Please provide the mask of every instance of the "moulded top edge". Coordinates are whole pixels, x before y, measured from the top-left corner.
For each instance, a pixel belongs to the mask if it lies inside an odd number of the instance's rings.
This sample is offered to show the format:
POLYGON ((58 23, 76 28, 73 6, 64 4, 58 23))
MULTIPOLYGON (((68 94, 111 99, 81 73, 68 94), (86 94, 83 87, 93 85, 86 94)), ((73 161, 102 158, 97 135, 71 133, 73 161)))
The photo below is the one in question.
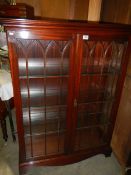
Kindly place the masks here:
POLYGON ((110 30, 108 29, 121 30, 127 31, 131 33, 131 25, 127 24, 110 23, 104 22, 84 21, 86 20, 73 20, 55 19, 48 18, 38 19, 32 19, 10 18, 0 18, 0 24, 4 25, 6 27, 16 27, 37 28, 35 27, 40 28, 47 27, 51 26, 51 28, 60 27, 60 28, 67 27, 76 29, 77 28, 100 28, 110 30))

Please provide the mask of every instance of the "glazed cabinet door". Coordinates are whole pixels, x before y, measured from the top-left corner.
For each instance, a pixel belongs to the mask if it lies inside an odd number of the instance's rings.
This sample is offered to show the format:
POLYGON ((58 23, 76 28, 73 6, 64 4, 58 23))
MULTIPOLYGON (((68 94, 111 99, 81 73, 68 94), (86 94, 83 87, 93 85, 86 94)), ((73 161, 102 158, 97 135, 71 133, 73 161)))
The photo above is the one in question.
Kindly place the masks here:
POLYGON ((75 132, 76 138, 75 136, 75 141, 74 150, 76 151, 88 149, 92 149, 99 148, 103 146, 109 145, 110 139, 111 139, 111 135, 115 113, 114 109, 117 105, 120 91, 119 87, 123 69, 122 67, 124 63, 125 59, 125 52, 127 47, 127 43, 126 38, 109 36, 108 37, 100 35, 101 34, 95 35, 79 35, 79 51, 80 51, 79 55, 80 59, 78 61, 78 65, 77 72, 76 85, 78 81, 78 83, 75 94, 75 115, 76 120, 74 125, 76 126, 75 132))
POLYGON ((19 31, 14 32, 10 31, 8 33, 9 47, 12 51, 11 60, 13 74, 14 88, 16 100, 17 123, 18 127, 19 141, 23 159, 33 159, 41 157, 45 157, 57 155, 64 154, 69 146, 70 141, 69 138, 70 130, 68 124, 71 117, 69 113, 71 111, 72 101, 72 83, 74 66, 73 62, 74 52, 74 47, 75 39, 73 35, 63 34, 56 32, 56 34, 52 34, 52 31, 44 31, 40 33, 37 31, 19 31))

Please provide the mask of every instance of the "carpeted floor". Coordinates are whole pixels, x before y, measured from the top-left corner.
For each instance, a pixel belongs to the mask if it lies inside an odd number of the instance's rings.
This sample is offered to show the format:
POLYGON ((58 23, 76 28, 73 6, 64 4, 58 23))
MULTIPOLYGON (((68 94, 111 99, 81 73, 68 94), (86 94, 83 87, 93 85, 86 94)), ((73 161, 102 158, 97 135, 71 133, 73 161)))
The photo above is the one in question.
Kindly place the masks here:
MULTIPOLYGON (((27 172, 27 175, 121 175, 121 170, 120 166, 115 158, 113 154, 109 157, 106 158, 104 155, 100 154, 98 155, 97 155, 77 163, 69 165, 53 167, 35 167, 31 169, 27 172)), ((8 133, 9 137, 7 143, 4 142, 1 135, 1 129, 0 132, 0 175, 19 175, 18 170, 18 146, 17 142, 15 143, 13 143, 12 138, 10 135, 10 130, 8 122, 8 117, 7 119, 8 133)))

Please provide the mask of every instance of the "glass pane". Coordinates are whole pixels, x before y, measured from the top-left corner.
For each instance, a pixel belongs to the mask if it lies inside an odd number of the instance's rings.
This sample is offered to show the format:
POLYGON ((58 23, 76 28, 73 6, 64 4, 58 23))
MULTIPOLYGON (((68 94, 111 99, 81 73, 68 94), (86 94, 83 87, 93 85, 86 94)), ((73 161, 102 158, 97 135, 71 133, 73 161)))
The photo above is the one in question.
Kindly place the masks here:
POLYGON ((51 155, 63 153, 64 151, 64 144, 66 129, 67 102, 68 96, 68 82, 70 77, 69 72, 69 67, 71 51, 72 41, 56 40, 31 40, 17 39, 16 51, 18 56, 19 77, 20 85, 20 90, 22 102, 23 123, 24 127, 25 144, 27 152, 27 158, 37 156, 51 155))
POLYGON ((42 40, 17 40, 18 44, 18 53, 20 58, 18 63, 19 65, 19 73, 21 77, 26 76, 32 76, 30 77, 36 76, 34 77, 43 76, 68 75, 69 71, 69 62, 70 50, 71 42, 69 41, 60 41, 48 40, 50 41, 42 40), (23 48, 23 45, 26 50, 26 52, 24 53, 22 52, 23 48), (23 58, 23 53, 26 56, 24 57, 23 58), (31 59, 25 59, 25 57, 31 59), (28 71, 27 73, 27 69, 28 67, 28 71))
POLYGON ((110 116, 113 104, 115 100, 116 87, 120 72, 121 68, 121 63, 123 54, 126 47, 126 43, 117 41, 107 42, 109 41, 83 41, 83 49, 82 66, 80 80, 80 85, 77 110, 78 110, 77 120, 77 124, 76 133, 77 133, 76 140, 76 145, 75 149, 77 150, 81 149, 85 149, 89 147, 96 147, 106 143, 105 135, 107 134, 107 129, 109 125, 110 116))

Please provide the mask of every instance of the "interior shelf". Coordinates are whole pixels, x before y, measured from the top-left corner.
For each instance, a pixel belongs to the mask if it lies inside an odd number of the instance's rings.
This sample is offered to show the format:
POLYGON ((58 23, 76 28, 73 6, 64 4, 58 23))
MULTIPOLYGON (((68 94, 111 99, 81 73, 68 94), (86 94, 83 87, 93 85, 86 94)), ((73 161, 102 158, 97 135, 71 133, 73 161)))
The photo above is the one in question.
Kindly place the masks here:
POLYGON ((106 134, 108 126, 109 125, 103 125, 99 126, 86 128, 77 128, 76 131, 75 147, 76 152, 77 150, 81 150, 93 148, 96 148, 106 144, 106 134))
POLYGON ((81 90, 79 96, 79 100, 78 98, 79 103, 84 103, 93 102, 97 101, 95 102, 103 102, 101 101, 105 102, 109 100, 112 100, 113 98, 111 93, 104 89, 96 89, 94 88, 93 90, 93 88, 89 90, 81 90))
POLYGON ((66 119, 61 117, 57 119, 47 120, 49 119, 42 119, 44 120, 39 122, 37 121, 32 121, 32 120, 28 122, 25 123, 24 121, 24 127, 25 135, 39 135, 44 134, 44 133, 48 135, 48 134, 62 132, 65 130, 66 126, 66 119))
POLYGON ((43 134, 46 138, 47 137, 54 134, 56 135, 60 135, 61 133, 65 133, 66 130, 65 129, 50 131, 52 130, 47 130, 43 131, 44 130, 41 125, 37 125, 38 127, 37 129, 35 125, 35 127, 32 127, 33 132, 31 132, 25 129, 27 128, 25 126, 24 129, 26 131, 24 137, 27 138, 25 137, 30 137, 43 136, 43 134), (39 127, 41 130, 41 131, 37 132, 38 130, 39 127))
POLYGON ((40 76, 40 75, 44 77, 48 76, 63 75, 68 75, 69 69, 69 62, 68 64, 69 59, 68 58, 59 56, 59 58, 52 57, 52 58, 47 57, 46 59, 44 55, 42 56, 44 57, 32 58, 28 58, 28 60, 25 59, 27 58, 19 58, 19 76, 22 77, 27 76, 28 73, 28 76, 40 76))
POLYGON ((66 133, 63 132, 59 133, 54 133, 46 135, 44 134, 35 136, 31 136, 25 137, 25 141, 26 155, 26 159, 32 158, 33 156, 33 158, 42 156, 57 155, 64 153, 65 134, 66 133))
POLYGON ((60 78, 69 78, 69 75, 62 74, 58 74, 54 75, 53 74, 51 75, 45 75, 39 74, 37 75, 29 75, 19 76, 19 78, 20 80, 25 79, 26 80, 27 79, 31 80, 29 79, 38 79, 36 78, 41 79, 48 79, 55 78, 53 79, 60 78))
POLYGON ((109 116, 108 111, 106 112, 102 111, 104 112, 94 113, 88 113, 84 112, 78 113, 77 118, 77 126, 78 128, 85 127, 93 127, 97 125, 104 125, 108 123, 109 123, 109 116))
POLYGON ((82 75, 90 74, 88 75, 98 74, 99 75, 100 74, 105 75, 114 74, 118 74, 120 70, 120 67, 116 67, 118 68, 112 66, 106 67, 105 66, 104 64, 100 66, 95 65, 89 66, 91 65, 86 66, 88 65, 82 65, 82 75))

